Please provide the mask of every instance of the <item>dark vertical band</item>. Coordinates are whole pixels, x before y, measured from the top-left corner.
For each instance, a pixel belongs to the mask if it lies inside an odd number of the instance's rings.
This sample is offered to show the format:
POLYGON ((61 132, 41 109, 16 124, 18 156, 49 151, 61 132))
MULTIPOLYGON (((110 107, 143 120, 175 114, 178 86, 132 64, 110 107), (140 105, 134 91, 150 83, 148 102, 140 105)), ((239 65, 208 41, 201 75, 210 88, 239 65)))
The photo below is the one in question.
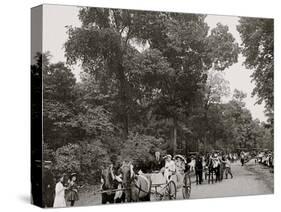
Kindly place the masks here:
POLYGON ((40 64, 40 58, 42 60, 42 47, 43 17, 43 13, 42 6, 38 6, 31 9, 31 196, 31 200, 33 204, 43 208, 43 204, 44 206, 42 195, 42 62, 40 64))

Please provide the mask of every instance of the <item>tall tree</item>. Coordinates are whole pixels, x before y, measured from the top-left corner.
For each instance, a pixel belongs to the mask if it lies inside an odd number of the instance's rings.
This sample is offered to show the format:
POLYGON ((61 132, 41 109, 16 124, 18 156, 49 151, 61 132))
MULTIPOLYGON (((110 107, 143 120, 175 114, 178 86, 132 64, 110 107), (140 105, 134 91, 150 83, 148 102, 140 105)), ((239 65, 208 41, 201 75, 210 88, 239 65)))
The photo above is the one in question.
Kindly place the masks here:
MULTIPOLYGON (((115 100, 116 100, 115 111, 117 111, 117 118, 121 120, 124 138, 128 136, 130 117, 130 111, 133 111, 134 98, 133 95, 138 92, 140 86, 134 86, 132 82, 133 78, 131 72, 133 70, 128 68, 128 59, 140 55, 136 48, 135 42, 137 38, 138 32, 140 30, 139 25, 138 14, 143 12, 137 11, 114 9, 90 8, 83 8, 79 13, 79 17, 82 23, 82 27, 76 28, 68 27, 69 38, 65 45, 66 55, 68 63, 72 64, 81 61, 84 70, 96 76, 105 75, 109 81, 115 80, 117 84, 118 95, 115 100)), ((157 60, 155 60, 156 63, 154 67, 157 67, 157 60)))
POLYGON ((171 152, 175 152, 177 143, 177 132, 180 127, 192 112, 193 108, 196 107, 201 97, 200 92, 204 87, 207 77, 207 71, 211 68, 222 71, 236 62, 239 51, 238 45, 231 33, 228 32, 228 27, 218 24, 216 28, 212 29, 210 35, 207 34, 209 29, 204 20, 206 16, 200 15, 183 14, 171 13, 157 13, 153 19, 150 17, 141 17, 143 20, 143 29, 139 36, 148 42, 150 48, 160 50, 170 65, 170 69, 169 74, 162 79, 155 101, 156 108, 153 112, 165 118, 171 127, 171 133, 170 146, 171 152))
POLYGON ((244 63, 246 67, 253 70, 252 78, 256 85, 252 93, 253 95, 257 95, 259 104, 264 101, 265 103, 269 119, 269 122, 273 125, 274 96, 273 84, 274 70, 274 24, 273 19, 250 18, 246 18, 242 17, 244 18, 240 18, 240 23, 237 28, 241 36, 243 48, 242 52, 246 59, 244 63))
POLYGON ((47 53, 42 55, 42 62, 43 66, 42 70, 43 80, 43 105, 44 139, 44 143, 49 144, 50 147, 55 147, 64 145, 66 143, 72 141, 65 138, 69 137, 72 138, 71 133, 68 128, 72 118, 74 114, 73 106, 75 98, 74 95, 75 79, 74 75, 69 68, 65 66, 65 64, 61 62, 53 64, 49 62, 50 53, 47 53))
POLYGON ((177 139, 178 117, 182 117, 184 108, 187 115, 193 102, 196 98, 206 79, 205 71, 212 67, 218 70, 223 70, 236 62, 239 49, 232 35, 228 32, 228 28, 220 24, 208 34, 208 27, 204 20, 205 16, 201 15, 181 14, 176 13, 156 12, 93 8, 83 8, 78 15, 83 25, 78 28, 69 28, 69 38, 65 45, 67 59, 70 64, 81 60, 84 70, 95 73, 106 72, 110 79, 115 78, 118 83, 118 101, 120 118, 125 138, 128 134, 131 111, 142 100, 153 100, 151 104, 161 106, 154 109, 154 113, 161 115, 171 123, 172 129, 172 151, 176 148, 177 139), (146 51, 139 51, 140 47, 146 51))
MULTIPOLYGON (((202 130, 203 131, 202 136, 204 147, 207 147, 207 137, 210 136, 211 131, 212 127, 209 123, 214 126, 215 123, 212 121, 208 120, 213 118, 209 118, 209 111, 210 107, 212 107, 211 109, 213 113, 219 112, 220 107, 219 103, 220 104, 223 97, 227 97, 230 93, 229 83, 226 79, 225 81, 223 74, 219 71, 217 71, 213 69, 211 69, 210 71, 209 69, 207 81, 205 85, 204 91, 203 112, 203 118, 201 122, 202 130)), ((213 135, 215 141, 215 137, 216 131, 212 131, 213 135)))

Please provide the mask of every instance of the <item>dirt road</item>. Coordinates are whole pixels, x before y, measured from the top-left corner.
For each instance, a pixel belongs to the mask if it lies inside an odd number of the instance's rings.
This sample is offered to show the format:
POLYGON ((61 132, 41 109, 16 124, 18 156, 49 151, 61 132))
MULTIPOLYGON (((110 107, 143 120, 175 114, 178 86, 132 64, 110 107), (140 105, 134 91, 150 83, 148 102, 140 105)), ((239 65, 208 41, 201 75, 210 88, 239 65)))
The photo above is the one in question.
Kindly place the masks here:
POLYGON ((207 182, 204 182, 203 185, 199 185, 193 184, 192 186, 191 199, 205 198, 224 197, 237 196, 248 195, 269 194, 273 194, 273 174, 269 172, 269 169, 258 164, 255 164, 253 159, 246 164, 246 165, 242 167, 239 162, 232 165, 232 172, 235 178, 231 179, 225 179, 221 182, 212 184, 208 184, 207 182))
MULTIPOLYGON (((194 183, 192 183, 192 188, 191 195, 190 199, 211 198, 219 197, 242 196, 249 195, 272 194, 274 190, 273 187, 274 183, 273 174, 269 172, 269 169, 261 165, 254 163, 254 160, 250 160, 246 165, 242 167, 239 162, 232 164, 232 172, 235 178, 231 179, 225 179, 221 182, 216 183, 212 184, 208 184, 205 180, 202 185, 197 185, 194 183)), ((93 191, 91 190, 85 192, 80 192, 80 200, 76 202, 76 206, 95 205, 101 203, 101 198, 100 194, 93 195, 93 191)), ((181 193, 179 190, 177 197, 177 199, 181 199, 181 193)), ((195 181, 193 176, 192 182, 195 181)))

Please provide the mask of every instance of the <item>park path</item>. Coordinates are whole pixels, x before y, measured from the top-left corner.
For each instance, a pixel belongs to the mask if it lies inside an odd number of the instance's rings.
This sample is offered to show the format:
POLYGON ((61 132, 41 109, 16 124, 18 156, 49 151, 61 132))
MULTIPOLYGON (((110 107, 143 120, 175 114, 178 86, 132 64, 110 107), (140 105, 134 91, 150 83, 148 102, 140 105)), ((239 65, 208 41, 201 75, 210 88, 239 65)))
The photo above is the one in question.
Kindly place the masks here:
POLYGON ((246 165, 242 167, 239 162, 232 164, 232 172, 235 178, 231 179, 225 179, 221 182, 212 184, 208 184, 206 181, 201 185, 192 184, 191 199, 206 198, 226 197, 237 196, 253 195, 268 194, 273 194, 273 174, 269 172, 268 168, 258 164, 255 164, 253 159, 246 164, 246 165))
MULTIPOLYGON (((251 195, 272 194, 274 189, 273 188, 274 183, 273 174, 269 172, 269 170, 267 167, 254 163, 254 160, 250 160, 246 165, 242 167, 239 162, 232 164, 232 172, 235 178, 231 179, 225 179, 221 182, 216 183, 212 184, 208 184, 205 180, 202 185, 196 185, 194 177, 192 177, 192 188, 191 195, 190 199, 215 198, 220 197, 243 196, 247 195, 251 195)), ((80 192, 80 200, 76 202, 76 206, 95 205, 101 203, 101 195, 99 194, 93 195, 93 190, 86 192, 80 192)), ((181 191, 178 191, 177 195, 177 199, 182 199, 181 191)))

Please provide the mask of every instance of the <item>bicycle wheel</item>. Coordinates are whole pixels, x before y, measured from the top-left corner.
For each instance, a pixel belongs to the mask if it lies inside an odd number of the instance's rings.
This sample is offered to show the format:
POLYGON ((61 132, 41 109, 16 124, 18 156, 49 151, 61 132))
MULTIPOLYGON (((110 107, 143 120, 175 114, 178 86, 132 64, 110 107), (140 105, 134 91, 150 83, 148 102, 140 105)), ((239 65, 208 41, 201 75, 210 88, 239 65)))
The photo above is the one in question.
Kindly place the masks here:
POLYGON ((175 182, 172 180, 170 181, 169 181, 166 187, 166 191, 165 194, 164 199, 171 200, 177 199, 176 198, 177 190, 175 182))
POLYGON ((157 201, 162 200, 162 195, 156 191, 152 191, 154 192, 151 192, 151 200, 153 201, 157 201))
POLYGON ((183 186, 182 191, 184 200, 185 199, 189 199, 191 194, 191 179, 189 174, 185 174, 183 181, 183 186))

